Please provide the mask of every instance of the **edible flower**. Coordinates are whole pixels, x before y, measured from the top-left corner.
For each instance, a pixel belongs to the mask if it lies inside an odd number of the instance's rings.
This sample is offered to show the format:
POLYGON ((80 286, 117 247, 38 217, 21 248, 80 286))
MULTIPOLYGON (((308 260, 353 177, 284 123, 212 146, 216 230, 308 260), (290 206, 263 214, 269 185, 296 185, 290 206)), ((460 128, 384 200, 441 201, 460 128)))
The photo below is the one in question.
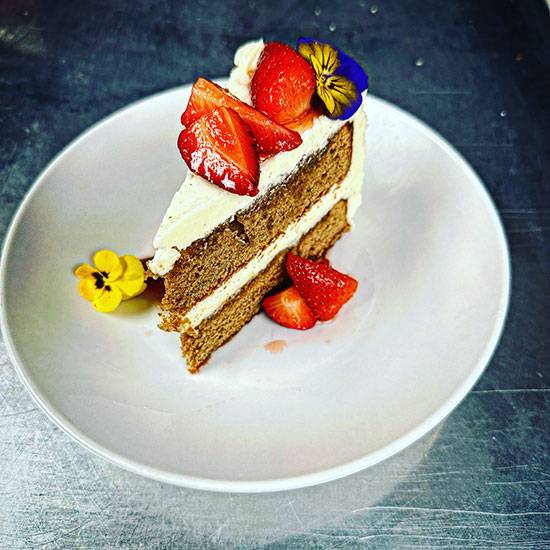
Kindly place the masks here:
POLYGON ((139 259, 132 255, 126 255, 119 257, 115 252, 108 250, 100 250, 93 257, 94 267, 86 263, 79 266, 73 273, 80 279, 78 289, 81 296, 92 303, 94 308, 101 312, 112 312, 120 305, 121 301, 132 298, 142 293, 146 288, 144 267, 139 259))
POLYGON ((323 103, 330 118, 344 120, 350 118, 357 110, 362 102, 361 93, 368 88, 368 76, 356 61, 341 50, 327 43, 323 43, 311 38, 299 38, 297 44, 298 53, 312 65, 316 79, 316 94, 323 103))

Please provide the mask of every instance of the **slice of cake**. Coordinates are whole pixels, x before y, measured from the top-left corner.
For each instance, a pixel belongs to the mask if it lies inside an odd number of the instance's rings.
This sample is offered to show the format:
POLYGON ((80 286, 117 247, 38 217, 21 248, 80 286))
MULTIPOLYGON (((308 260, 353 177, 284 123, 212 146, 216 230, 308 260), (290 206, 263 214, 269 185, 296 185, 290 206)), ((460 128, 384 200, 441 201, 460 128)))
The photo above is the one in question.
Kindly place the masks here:
POLYGON ((235 56, 235 66, 225 89, 205 79, 196 82, 182 120, 185 127, 178 142, 181 154, 190 169, 183 184, 174 196, 154 239, 155 256, 148 264, 149 273, 164 280, 165 292, 161 306, 161 329, 180 333, 182 351, 191 372, 197 371, 214 351, 230 339, 260 310, 262 298, 287 278, 285 259, 289 250, 309 259, 320 259, 342 234, 349 229, 351 220, 360 203, 364 168, 364 136, 366 119, 360 103, 367 86, 366 76, 355 61, 337 49, 310 39, 300 39, 297 51, 280 43, 251 42, 238 49, 235 56))

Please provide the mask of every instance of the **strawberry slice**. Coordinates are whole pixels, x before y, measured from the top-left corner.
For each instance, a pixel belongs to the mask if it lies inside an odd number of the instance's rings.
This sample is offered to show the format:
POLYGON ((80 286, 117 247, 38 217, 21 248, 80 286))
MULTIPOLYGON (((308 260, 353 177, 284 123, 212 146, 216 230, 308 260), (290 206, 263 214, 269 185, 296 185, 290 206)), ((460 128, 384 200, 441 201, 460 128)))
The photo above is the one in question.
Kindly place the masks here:
POLYGON ((282 151, 289 151, 299 146, 302 142, 300 134, 276 123, 257 110, 241 101, 220 86, 204 78, 199 78, 193 86, 190 98, 186 109, 181 118, 182 124, 187 127, 205 114, 219 107, 227 107, 235 110, 250 128, 256 139, 260 153, 266 156, 270 156, 282 151))
POLYGON ((358 283, 355 279, 332 268, 327 261, 315 262, 293 254, 289 253, 286 260, 286 268, 297 289, 317 318, 322 321, 330 320, 337 314, 340 309, 355 293, 358 283))
POLYGON ((287 289, 274 295, 268 297, 263 300, 262 305, 268 316, 280 325, 290 328, 302 330, 306 330, 314 326, 316 322, 316 318, 300 294, 293 285, 287 289))
POLYGON ((300 117, 310 108, 311 99, 315 89, 315 75, 312 66, 290 46, 277 42, 271 42, 266 44, 260 56, 257 67, 251 82, 251 93, 253 104, 256 108, 278 123, 285 125, 300 117))
POLYGON ((253 196, 258 193, 259 175, 259 159, 255 144, 254 138, 248 127, 234 110, 222 107, 199 118, 179 134, 178 147, 182 156, 190 170, 224 189, 237 194, 253 196))

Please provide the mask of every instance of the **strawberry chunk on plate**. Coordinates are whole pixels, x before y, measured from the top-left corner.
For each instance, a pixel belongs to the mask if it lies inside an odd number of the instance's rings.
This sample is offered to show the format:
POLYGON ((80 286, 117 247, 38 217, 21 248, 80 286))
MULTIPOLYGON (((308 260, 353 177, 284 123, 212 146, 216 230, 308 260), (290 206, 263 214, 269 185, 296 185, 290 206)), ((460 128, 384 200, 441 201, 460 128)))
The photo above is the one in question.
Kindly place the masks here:
POLYGON ((292 286, 283 291, 268 297, 263 300, 262 305, 268 316, 280 325, 290 328, 302 330, 306 330, 314 326, 316 322, 315 316, 295 287, 292 286))
POLYGON ((190 98, 186 109, 181 118, 182 124, 187 127, 205 114, 219 107, 227 107, 236 111, 243 120, 250 128, 256 139, 260 155, 270 156, 282 151, 289 151, 299 146, 302 142, 300 134, 279 124, 252 107, 239 100, 222 87, 204 78, 199 78, 193 86, 190 98))
POLYGON ((354 294, 358 285, 357 279, 333 269, 327 260, 316 262, 303 258, 292 253, 289 253, 286 260, 287 271, 297 289, 317 319, 324 321, 334 318, 340 309, 354 294))
POLYGON ((258 193, 259 175, 259 158, 254 138, 249 128, 233 109, 222 107, 210 112, 197 119, 179 134, 178 147, 183 158, 190 170, 224 189, 236 194, 254 196, 258 193))

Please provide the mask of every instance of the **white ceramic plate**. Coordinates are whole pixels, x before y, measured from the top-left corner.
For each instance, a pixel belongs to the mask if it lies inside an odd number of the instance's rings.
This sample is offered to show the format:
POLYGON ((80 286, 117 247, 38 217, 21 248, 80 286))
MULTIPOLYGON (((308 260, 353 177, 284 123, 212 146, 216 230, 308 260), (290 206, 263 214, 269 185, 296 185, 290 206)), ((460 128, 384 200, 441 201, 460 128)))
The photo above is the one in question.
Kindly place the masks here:
POLYGON ((147 257, 153 236, 172 195, 184 178, 185 166, 176 148, 180 114, 188 98, 188 86, 145 99, 103 120, 71 144, 44 170, 17 212, 6 239, 1 268, 2 328, 11 356, 25 385, 51 418, 86 448, 133 472, 170 483, 220 491, 269 491, 307 486, 350 474, 380 461, 415 441, 442 420, 470 390, 491 357, 503 326, 509 295, 509 261, 506 243, 497 214, 477 175, 451 146, 416 118, 377 98, 368 97, 367 165, 363 201, 353 231, 342 238, 330 255, 336 266, 360 279, 359 292, 334 321, 303 332, 284 329, 260 314, 223 348, 197 376, 188 375, 180 355, 178 336, 157 330, 157 308, 141 298, 126 303, 113 315, 98 314, 78 295, 72 269, 100 247, 147 257), (269 352, 265 345, 280 339, 287 345, 280 353, 269 352))

